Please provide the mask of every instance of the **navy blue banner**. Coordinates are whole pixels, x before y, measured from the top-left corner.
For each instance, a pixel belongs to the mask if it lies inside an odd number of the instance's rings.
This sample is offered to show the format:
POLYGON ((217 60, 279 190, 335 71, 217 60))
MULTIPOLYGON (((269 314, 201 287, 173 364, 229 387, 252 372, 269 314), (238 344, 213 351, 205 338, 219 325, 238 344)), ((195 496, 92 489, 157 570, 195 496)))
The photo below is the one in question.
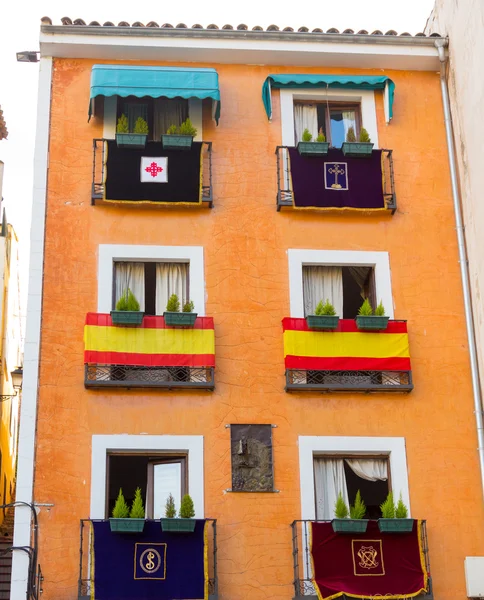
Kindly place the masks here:
POLYGON ((94 600, 180 600, 187 599, 200 600, 208 598, 208 575, 205 560, 205 520, 197 520, 195 531, 191 533, 162 533, 160 522, 146 521, 143 533, 129 534, 111 533, 109 521, 93 522, 93 557, 94 600))

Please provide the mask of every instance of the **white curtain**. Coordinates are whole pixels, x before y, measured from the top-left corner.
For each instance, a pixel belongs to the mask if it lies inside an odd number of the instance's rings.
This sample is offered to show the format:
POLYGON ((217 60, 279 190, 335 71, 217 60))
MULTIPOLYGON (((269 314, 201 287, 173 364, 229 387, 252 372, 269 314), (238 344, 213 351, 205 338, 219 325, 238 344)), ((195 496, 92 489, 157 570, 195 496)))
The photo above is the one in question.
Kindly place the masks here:
POLYGON ((186 120, 188 116, 188 101, 184 99, 173 99, 162 97, 153 99, 154 112, 153 133, 153 139, 158 142, 161 138, 161 135, 166 134, 168 129, 172 125, 180 126, 182 122, 186 120))
POLYGON ((317 109, 316 105, 300 104, 295 104, 294 109, 295 135, 295 140, 296 146, 299 141, 302 141, 302 135, 306 127, 312 135, 315 142, 318 134, 318 128, 317 109))
POLYGON ((334 510, 336 501, 340 491, 347 506, 349 504, 347 488, 344 469, 344 463, 343 459, 332 459, 314 458, 314 465, 315 484, 316 502, 316 519, 321 520, 329 520, 334 518, 334 510))
POLYGON ((181 305, 189 300, 188 293, 188 263, 158 263, 156 266, 156 315, 162 315, 166 308, 169 297, 173 294, 177 295, 181 305))
POLYGON ((388 478, 388 467, 386 459, 345 459, 348 465, 357 476, 366 480, 375 482, 376 481, 386 481, 388 478))
POLYGON ((343 119, 344 131, 345 140, 346 140, 346 136, 348 131, 350 127, 353 127, 356 136, 357 131, 356 130, 356 118, 355 111, 343 111, 342 114, 343 119))
POLYGON ((328 300, 332 303, 338 316, 342 317, 343 313, 343 288, 342 267, 305 266, 303 269, 303 292, 305 315, 313 314, 318 303, 322 300, 324 304, 328 300))
POLYGON ((130 289, 136 298, 140 305, 140 311, 144 312, 145 306, 145 274, 144 263, 128 262, 115 262, 115 305, 122 295, 125 294, 128 288, 130 289))

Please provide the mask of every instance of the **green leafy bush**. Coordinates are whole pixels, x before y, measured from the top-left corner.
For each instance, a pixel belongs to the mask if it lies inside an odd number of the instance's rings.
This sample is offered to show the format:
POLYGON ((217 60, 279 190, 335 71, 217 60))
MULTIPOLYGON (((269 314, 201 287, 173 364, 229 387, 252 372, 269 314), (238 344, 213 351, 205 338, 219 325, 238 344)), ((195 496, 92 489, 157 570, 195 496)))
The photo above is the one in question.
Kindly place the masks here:
POLYGON ((408 509, 404 503, 402 499, 402 495, 400 494, 399 500, 396 507, 395 512, 395 517, 401 519, 409 518, 408 517, 408 509))
POLYGON ((321 299, 321 301, 320 301, 316 307, 315 311, 315 315, 320 316, 336 316, 336 312, 333 305, 329 302, 328 298, 325 303, 324 305, 321 299))
POLYGON ((167 135, 177 135, 178 131, 179 133, 179 129, 176 125, 172 124, 168 129, 167 131, 167 135))
POLYGON ((135 496, 132 505, 130 513, 130 518, 145 518, 145 511, 141 494, 141 488, 138 487, 135 491, 135 496))
POLYGON ((311 142, 312 138, 312 134, 309 131, 309 129, 305 128, 302 135, 302 141, 305 142, 311 142))
POLYGON ((358 311, 358 315, 361 316, 369 316, 373 315, 373 311, 372 307, 368 298, 367 299, 366 298, 358 311))
POLYGON ((193 125, 190 119, 188 117, 180 126, 179 131, 180 135, 185 135, 189 136, 194 137, 197 135, 197 130, 193 125))
POLYGON ((370 143, 371 141, 368 131, 364 128, 361 128, 359 137, 359 141, 363 143, 370 143))
POLYGON ((322 130, 323 129, 320 129, 318 135, 316 139, 316 141, 322 143, 326 142, 326 138, 322 130))
POLYGON ((180 312, 180 302, 177 295, 176 294, 172 294, 169 299, 166 307, 166 311, 169 312, 180 312))
POLYGON ((112 513, 112 518, 128 518, 130 513, 129 508, 126 502, 121 487, 114 507, 112 513))
POLYGON ((180 518, 193 518, 195 515, 195 513, 193 501, 189 494, 185 494, 182 499, 179 514, 180 518))
POLYGON ((136 298, 130 289, 131 288, 127 288, 126 290, 116 303, 116 311, 140 311, 140 305, 136 298))
POLYGON ((362 501, 360 490, 358 490, 355 498, 355 502, 353 506, 350 506, 350 519, 363 519, 366 513, 366 506, 363 500, 362 501))
POLYGON ((119 118, 117 123, 116 132, 121 134, 125 133, 129 133, 129 128, 127 116, 123 113, 119 118))
POLYGON ((135 123, 134 128, 134 133, 139 134, 148 134, 148 125, 146 120, 141 117, 138 117, 135 123))
POLYGON ((387 518, 391 519, 395 518, 395 507, 393 495, 393 491, 390 491, 387 496, 385 500, 380 506, 382 514, 382 518, 387 518))
POLYGON ((187 313, 188 313, 194 312, 194 302, 189 300, 185 302, 182 309, 182 312, 187 313))
POLYGON ((374 312, 375 315, 378 316, 385 316, 385 310, 381 300, 374 312))
POLYGON ((356 137, 354 127, 349 127, 349 128, 346 135, 346 142, 356 142, 356 137))
POLYGON ((176 510, 174 498, 172 494, 170 493, 166 501, 165 508, 165 517, 168 518, 175 518, 176 516, 176 510))
POLYGON ((349 513, 348 507, 344 501, 342 493, 340 492, 335 503, 334 509, 335 517, 339 519, 344 519, 348 517, 349 513))

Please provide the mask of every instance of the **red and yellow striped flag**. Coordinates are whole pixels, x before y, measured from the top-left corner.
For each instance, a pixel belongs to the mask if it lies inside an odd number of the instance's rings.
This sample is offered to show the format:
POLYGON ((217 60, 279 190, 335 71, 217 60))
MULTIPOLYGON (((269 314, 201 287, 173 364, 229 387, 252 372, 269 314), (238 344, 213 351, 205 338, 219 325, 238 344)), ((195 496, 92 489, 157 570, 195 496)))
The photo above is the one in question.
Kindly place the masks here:
POLYGON ((309 329, 304 318, 283 318, 285 368, 290 369, 313 370, 348 370, 411 371, 407 325, 405 321, 389 321, 387 329, 382 331, 362 331, 357 329, 355 320, 340 319, 338 327, 335 331, 317 331, 309 329))
POLYGON ((85 349, 84 356, 84 363, 151 366, 215 367, 214 323, 212 317, 198 317, 193 328, 174 328, 166 325, 163 317, 153 316, 145 316, 140 327, 126 327, 112 326, 110 314, 87 313, 84 334, 85 349))

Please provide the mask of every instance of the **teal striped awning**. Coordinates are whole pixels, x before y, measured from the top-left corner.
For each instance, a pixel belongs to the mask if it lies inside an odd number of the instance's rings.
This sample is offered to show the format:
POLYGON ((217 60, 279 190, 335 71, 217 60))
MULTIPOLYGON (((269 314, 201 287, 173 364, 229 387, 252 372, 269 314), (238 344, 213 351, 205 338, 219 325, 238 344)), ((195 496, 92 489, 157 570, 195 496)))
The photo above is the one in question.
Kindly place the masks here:
POLYGON ((92 66, 89 112, 89 119, 92 113, 92 99, 101 96, 117 96, 124 97, 131 96, 142 97, 147 96, 155 98, 163 97, 172 98, 179 97, 187 99, 192 98, 206 99, 211 98, 213 102, 213 116, 217 123, 220 116, 220 94, 218 82, 218 73, 211 68, 154 67, 150 66, 97 64, 92 66))
POLYGON ((393 106, 395 86, 394 82, 386 76, 336 75, 306 74, 280 74, 278 75, 269 75, 264 82, 262 90, 262 97, 265 110, 269 119, 272 118, 271 88, 323 88, 375 90, 383 90, 385 95, 385 112, 387 123, 393 118, 393 106))

